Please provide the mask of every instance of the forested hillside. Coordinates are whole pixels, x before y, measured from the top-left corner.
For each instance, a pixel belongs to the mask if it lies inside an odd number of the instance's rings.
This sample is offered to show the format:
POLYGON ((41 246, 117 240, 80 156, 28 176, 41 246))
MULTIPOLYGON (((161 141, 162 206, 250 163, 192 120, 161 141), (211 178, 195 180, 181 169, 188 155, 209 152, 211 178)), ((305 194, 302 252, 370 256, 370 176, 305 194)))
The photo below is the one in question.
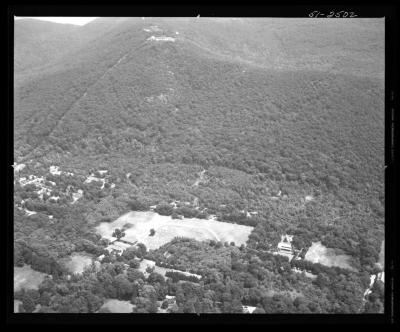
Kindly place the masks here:
MULTIPOLYGON (((61 246, 72 252, 82 246, 80 237, 85 237, 98 244, 91 234, 91 227, 103 218, 113 218, 129 210, 128 204, 134 200, 147 206, 165 204, 175 201, 187 202, 224 221, 254 226, 246 248, 259 252, 254 256, 241 250, 234 253, 238 261, 259 260, 262 252, 270 249, 279 242, 281 234, 294 234, 297 249, 310 247, 314 241, 351 256, 358 273, 344 275, 355 283, 354 290, 358 294, 365 282, 365 273, 374 271, 384 233, 384 39, 383 20, 290 20, 232 19, 100 18, 82 27, 21 20, 15 22, 15 160, 29 165, 21 174, 43 176, 61 188, 83 189, 85 195, 75 206, 61 201, 55 205, 29 194, 20 194, 26 187, 16 189, 17 201, 30 196, 30 209, 57 216, 57 222, 51 226, 40 220, 39 216, 27 217, 16 209, 16 240, 32 246, 51 253, 54 258, 65 255, 61 246), (103 190, 78 181, 97 169, 107 169, 116 187, 103 190), (75 180, 64 176, 56 180, 46 172, 52 164, 75 174, 75 180), (243 211, 256 211, 256 215, 249 217, 243 211), (35 218, 35 226, 27 223, 28 218, 35 218), (197 181, 202 170, 205 174, 197 181), (164 41, 158 37, 172 38, 164 41)), ((299 278, 284 282, 273 262, 279 258, 262 255, 264 277, 253 281, 254 271, 250 272, 249 290, 237 297, 273 313, 272 295, 291 289, 300 290, 308 280, 299 278), (267 299, 254 298, 249 293, 253 287, 269 294, 267 299)), ((317 309, 308 306, 306 312, 356 312, 360 303, 351 303, 337 295, 324 293, 317 309)), ((317 291, 313 286, 306 287, 303 294, 309 301, 325 290, 319 278, 317 291)), ((294 307, 288 304, 287 311, 301 312, 299 302, 294 307)), ((207 252, 209 245, 199 244, 195 250, 207 252)), ((239 276, 232 272, 231 279, 239 283, 239 276)), ((189 268, 182 255, 180 264, 189 268)))

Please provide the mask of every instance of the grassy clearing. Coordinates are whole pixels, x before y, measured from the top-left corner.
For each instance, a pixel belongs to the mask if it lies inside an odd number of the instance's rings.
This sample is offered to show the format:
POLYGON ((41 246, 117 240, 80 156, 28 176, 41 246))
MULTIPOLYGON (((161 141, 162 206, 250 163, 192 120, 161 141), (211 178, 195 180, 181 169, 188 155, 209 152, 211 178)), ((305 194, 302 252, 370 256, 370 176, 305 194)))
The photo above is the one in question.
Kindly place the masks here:
POLYGON ((108 309, 111 313, 132 313, 133 307, 133 305, 128 301, 123 301, 115 299, 109 299, 103 304, 102 309, 104 308, 108 309))
POLYGON ((174 237, 185 237, 195 239, 199 241, 210 240, 234 242, 237 245, 245 244, 253 228, 253 227, 222 222, 217 221, 192 218, 187 218, 180 220, 175 220, 168 216, 162 216, 153 212, 129 212, 111 223, 102 223, 97 227, 97 231, 103 236, 111 236, 114 228, 121 228, 127 224, 131 224, 125 231, 126 236, 122 239, 132 242, 138 241, 145 244, 148 249, 156 249, 172 240, 174 237), (155 236, 149 236, 151 228, 155 230, 155 236))
POLYGON ((68 270, 69 271, 74 274, 79 274, 83 272, 85 267, 89 266, 92 262, 93 261, 92 256, 86 254, 74 253, 72 255, 67 258, 63 259, 62 262, 68 270))
POLYGON ((22 289, 38 289, 38 287, 44 279, 47 274, 33 270, 29 265, 25 265, 22 267, 14 267, 14 291, 18 291, 22 289))
POLYGON ((336 266, 342 268, 353 270, 357 270, 350 265, 351 256, 343 254, 337 256, 334 249, 327 248, 319 242, 313 242, 312 245, 307 252, 305 256, 305 259, 314 263, 319 263, 326 266, 336 266))

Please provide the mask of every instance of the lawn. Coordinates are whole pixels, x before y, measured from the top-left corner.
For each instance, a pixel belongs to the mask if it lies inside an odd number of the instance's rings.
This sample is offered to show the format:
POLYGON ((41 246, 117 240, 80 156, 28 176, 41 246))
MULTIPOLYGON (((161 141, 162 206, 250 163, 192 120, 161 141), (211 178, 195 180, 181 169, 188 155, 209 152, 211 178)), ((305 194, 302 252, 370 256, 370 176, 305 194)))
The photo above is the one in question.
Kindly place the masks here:
POLYGON ((199 241, 210 240, 233 242, 237 245, 245 244, 253 228, 253 227, 222 222, 214 220, 210 220, 191 218, 185 218, 181 220, 172 219, 170 216, 162 216, 154 212, 129 212, 111 223, 103 222, 97 228, 98 233, 103 236, 111 236, 115 228, 121 228, 128 224, 125 230, 125 237, 122 239, 132 242, 138 241, 145 244, 148 249, 156 249, 169 242, 176 237, 185 237, 194 239, 199 241), (154 236, 149 236, 151 228, 155 230, 154 236))

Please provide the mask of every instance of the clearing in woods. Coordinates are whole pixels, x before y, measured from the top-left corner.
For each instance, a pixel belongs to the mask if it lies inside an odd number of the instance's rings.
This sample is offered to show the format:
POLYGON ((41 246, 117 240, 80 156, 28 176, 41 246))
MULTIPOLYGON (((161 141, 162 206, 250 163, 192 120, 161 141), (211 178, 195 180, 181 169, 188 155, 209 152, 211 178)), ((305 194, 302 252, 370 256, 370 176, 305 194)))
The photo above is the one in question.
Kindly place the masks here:
POLYGON ((334 249, 328 248, 323 245, 319 242, 312 242, 312 245, 307 252, 305 256, 305 259, 314 263, 319 263, 326 266, 335 266, 355 271, 356 269, 350 265, 351 256, 343 254, 337 255, 334 249))
POLYGON ((91 265, 91 264, 93 260, 91 255, 78 253, 74 253, 70 256, 62 259, 61 262, 67 268, 69 272, 75 274, 79 274, 83 272, 85 267, 91 265))
POLYGON ((47 274, 33 270, 29 265, 25 265, 22 267, 14 267, 14 291, 18 291, 22 289, 38 289, 38 287, 44 279, 47 274))
POLYGON ((134 306, 128 301, 124 301, 115 299, 107 299, 101 308, 102 309, 106 308, 107 309, 112 313, 132 313, 133 309, 134 306))
POLYGON ((113 222, 104 222, 100 224, 96 228, 99 234, 104 237, 110 237, 116 228, 123 228, 126 223, 130 225, 124 230, 125 236, 121 239, 133 243, 137 241, 145 244, 148 249, 156 249, 169 242, 176 237, 182 237, 191 238, 199 241, 212 240, 226 242, 233 242, 238 246, 245 244, 249 236, 253 229, 253 227, 211 220, 192 218, 185 218, 181 220, 172 219, 170 216, 162 216, 154 212, 148 211, 146 212, 130 212, 122 216, 113 222), (154 236, 149 236, 151 228, 155 230, 154 236))

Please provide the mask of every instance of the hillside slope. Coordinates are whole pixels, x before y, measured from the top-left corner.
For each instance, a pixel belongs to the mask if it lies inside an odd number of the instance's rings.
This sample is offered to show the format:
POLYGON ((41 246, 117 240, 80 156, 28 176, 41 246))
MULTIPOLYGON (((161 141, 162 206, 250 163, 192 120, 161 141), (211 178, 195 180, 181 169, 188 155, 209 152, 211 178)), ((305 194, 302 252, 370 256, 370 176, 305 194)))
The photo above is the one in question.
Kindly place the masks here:
MULTIPOLYGON (((101 213, 121 197, 143 201, 147 204, 160 204, 176 200, 205 208, 225 221, 252 224, 255 228, 248 243, 249 249, 268 250, 284 233, 295 234, 297 248, 308 247, 315 241, 353 256, 355 267, 361 271, 369 271, 377 259, 384 231, 384 151, 383 20, 303 20, 201 19, 129 18, 117 19, 110 18, 97 20, 76 29, 80 39, 68 52, 56 56, 46 65, 27 59, 26 64, 35 63, 28 75, 23 67, 15 86, 15 157, 18 162, 36 164, 37 173, 47 177, 49 165, 57 165, 82 177, 97 169, 108 169, 116 185, 115 189, 98 195, 99 200, 85 196, 74 212, 80 223, 91 226, 101 213), (250 220, 240 216, 243 210, 255 211, 259 214, 250 220), (202 181, 198 181, 200 171, 205 171, 202 181), (85 209, 83 221, 77 217, 85 209)), ((42 235, 35 233, 35 241, 45 241, 42 235)), ((74 189, 85 188, 74 181, 74 189)))

